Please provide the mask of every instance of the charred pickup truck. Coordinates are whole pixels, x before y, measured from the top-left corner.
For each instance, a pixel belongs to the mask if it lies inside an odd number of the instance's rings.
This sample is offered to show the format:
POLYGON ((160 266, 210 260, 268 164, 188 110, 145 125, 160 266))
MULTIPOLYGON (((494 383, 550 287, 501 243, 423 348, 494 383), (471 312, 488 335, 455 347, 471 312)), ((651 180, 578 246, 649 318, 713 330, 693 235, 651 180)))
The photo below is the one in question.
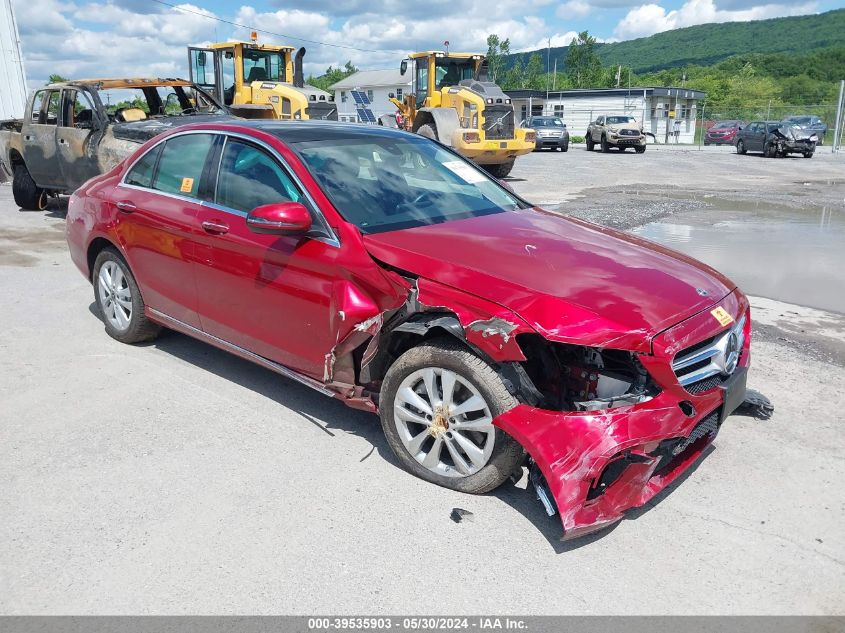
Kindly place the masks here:
POLYGON ((45 208, 49 197, 73 191, 90 178, 107 171, 136 150, 142 143, 156 135, 184 124, 227 118, 227 112, 214 98, 190 82, 178 79, 104 79, 72 81, 51 84, 30 95, 24 119, 0 121, 0 176, 12 180, 14 200, 23 209, 38 210, 45 208))

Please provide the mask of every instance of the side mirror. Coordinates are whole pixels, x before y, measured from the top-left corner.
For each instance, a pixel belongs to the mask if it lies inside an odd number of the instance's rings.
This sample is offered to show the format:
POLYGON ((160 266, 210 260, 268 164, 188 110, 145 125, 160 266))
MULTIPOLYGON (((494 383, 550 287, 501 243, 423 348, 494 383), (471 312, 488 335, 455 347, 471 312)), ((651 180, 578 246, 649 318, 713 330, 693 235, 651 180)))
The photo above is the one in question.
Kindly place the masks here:
POLYGON ((400 74, 403 75, 407 72, 408 65, 408 61, 406 60, 402 60, 400 64, 400 74))
POLYGON ((247 216, 246 221, 247 225, 253 232, 265 234, 291 235, 304 233, 310 230, 312 223, 311 215, 303 204, 296 202, 281 202, 260 206, 252 210, 247 216))
POLYGON ((86 121, 80 121, 75 123, 74 126, 77 129, 92 130, 97 128, 95 121, 91 120, 86 121))

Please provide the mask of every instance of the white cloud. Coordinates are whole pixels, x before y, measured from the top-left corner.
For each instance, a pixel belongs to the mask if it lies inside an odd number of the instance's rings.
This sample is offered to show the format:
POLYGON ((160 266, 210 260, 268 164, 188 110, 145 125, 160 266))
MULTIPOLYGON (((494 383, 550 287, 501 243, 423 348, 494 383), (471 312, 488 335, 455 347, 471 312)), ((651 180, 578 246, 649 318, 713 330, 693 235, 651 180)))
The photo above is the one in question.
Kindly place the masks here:
POLYGON ((559 6, 556 11, 556 16, 565 19, 575 17, 582 17, 588 14, 594 10, 594 7, 590 3, 583 0, 570 0, 560 5, 559 6))
POLYGON ((775 17, 806 14, 814 11, 818 4, 814 1, 792 4, 766 4, 740 10, 723 10, 718 8, 713 0, 689 0, 678 9, 669 11, 657 4, 645 4, 630 10, 616 27, 614 33, 619 39, 629 39, 642 37, 665 31, 699 24, 757 20, 775 17))

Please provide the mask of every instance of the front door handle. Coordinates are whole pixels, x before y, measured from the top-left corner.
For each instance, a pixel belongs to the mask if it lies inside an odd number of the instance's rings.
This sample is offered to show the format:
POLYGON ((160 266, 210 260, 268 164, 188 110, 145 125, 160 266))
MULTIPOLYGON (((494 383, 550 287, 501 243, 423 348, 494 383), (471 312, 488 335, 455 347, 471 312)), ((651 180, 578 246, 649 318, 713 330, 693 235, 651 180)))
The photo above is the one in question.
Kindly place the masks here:
POLYGON ((121 211, 127 213, 131 213, 137 210, 136 206, 133 202, 124 200, 116 203, 116 207, 121 211))
POLYGON ((229 229, 229 226, 221 221, 217 220, 212 220, 210 221, 203 221, 201 227, 208 233, 216 235, 221 235, 227 233, 229 229))
POLYGON ((67 142, 64 138, 60 138, 59 141, 59 143, 63 145, 67 143, 67 142))

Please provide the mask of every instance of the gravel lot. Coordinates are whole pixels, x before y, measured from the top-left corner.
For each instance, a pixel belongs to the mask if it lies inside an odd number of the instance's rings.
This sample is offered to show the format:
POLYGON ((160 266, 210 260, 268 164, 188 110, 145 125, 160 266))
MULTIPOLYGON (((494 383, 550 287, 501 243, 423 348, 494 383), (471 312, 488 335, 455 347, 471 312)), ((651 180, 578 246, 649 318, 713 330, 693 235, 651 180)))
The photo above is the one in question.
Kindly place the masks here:
MULTIPOLYGON (((12 203, 10 187, 0 186, 0 531, 0 614, 366 613, 679 614, 840 614, 845 612, 845 433, 841 411, 845 410, 845 317, 766 299, 752 300, 758 331, 749 386, 772 398, 777 410, 770 421, 731 416, 706 457, 682 482, 609 532, 561 545, 558 519, 547 517, 522 482, 477 498, 432 486, 402 471, 389 452, 377 419, 202 343, 171 332, 152 345, 128 347, 109 339, 93 311, 93 292, 66 255, 61 206, 44 213, 23 213, 12 203), (474 520, 455 523, 449 518, 454 507, 472 511, 474 520)), ((810 180, 813 199, 837 204, 836 185, 821 184, 845 176, 845 159, 831 157, 823 147, 813 160, 740 157, 721 147, 700 152, 650 147, 646 154, 591 154, 575 146, 566 154, 532 154, 519 162, 511 182, 527 198, 604 223, 627 228, 697 205, 695 200, 672 200, 670 192, 715 190, 799 204, 810 180)))

